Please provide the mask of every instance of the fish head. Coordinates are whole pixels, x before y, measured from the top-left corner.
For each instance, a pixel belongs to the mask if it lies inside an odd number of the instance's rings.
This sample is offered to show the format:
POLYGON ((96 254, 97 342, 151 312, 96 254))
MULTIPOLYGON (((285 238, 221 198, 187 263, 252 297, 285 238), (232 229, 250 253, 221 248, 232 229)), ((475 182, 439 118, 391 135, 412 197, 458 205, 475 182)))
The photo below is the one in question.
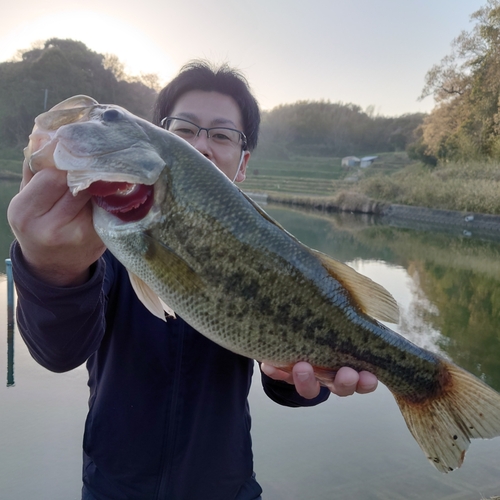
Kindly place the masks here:
POLYGON ((189 144, 173 134, 136 116, 118 105, 104 105, 87 96, 75 96, 59 104, 47 112, 38 116, 25 153, 26 160, 34 173, 44 168, 55 168, 66 171, 69 188, 74 195, 86 189, 92 195, 95 203, 120 221, 138 220, 148 214, 154 203, 155 191, 160 191, 154 185, 167 164, 176 151, 188 149, 195 151, 189 144))
POLYGON ((93 98, 82 95, 78 95, 65 100, 52 108, 50 110, 39 115, 35 119, 35 125, 29 137, 29 142, 27 146, 24 150, 24 155, 33 173, 50 166, 55 166, 51 160, 51 156, 53 153, 53 138, 59 128, 63 125, 75 122, 85 118, 92 106, 99 104, 93 98))
POLYGON ((68 172, 68 185, 73 194, 86 189, 94 182, 101 181, 153 184, 166 163, 159 155, 155 142, 151 140, 151 129, 158 133, 161 129, 116 105, 101 105, 94 100, 85 96, 76 96, 63 102, 35 119, 35 126, 25 153, 31 169, 35 172, 44 168, 55 167, 68 172))

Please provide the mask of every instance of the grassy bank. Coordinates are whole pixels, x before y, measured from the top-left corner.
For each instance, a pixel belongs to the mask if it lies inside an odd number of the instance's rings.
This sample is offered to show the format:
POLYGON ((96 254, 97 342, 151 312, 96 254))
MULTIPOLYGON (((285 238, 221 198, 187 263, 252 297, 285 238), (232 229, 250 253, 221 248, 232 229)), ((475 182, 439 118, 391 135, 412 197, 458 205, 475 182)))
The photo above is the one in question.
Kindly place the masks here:
MULTIPOLYGON (((357 168, 346 169, 341 166, 341 158, 307 157, 296 157, 273 160, 255 155, 248 166, 247 179, 241 186, 245 191, 266 193, 273 201, 311 207, 375 213, 390 203, 489 214, 500 215, 500 161, 451 163, 429 168, 417 162, 411 162, 404 152, 394 153, 380 153, 374 164, 365 169, 357 168)), ((0 181, 18 180, 21 174, 22 152, 15 150, 0 150, 0 181)))
POLYGON ((300 164, 286 161, 274 162, 271 169, 263 162, 252 163, 249 169, 248 178, 243 185, 244 190, 265 192, 276 202, 291 202, 298 205, 330 208, 337 207, 342 210, 376 212, 384 205, 393 203, 407 205, 490 214, 500 214, 500 161, 450 163, 431 168, 416 162, 410 162, 404 153, 380 154, 378 160, 367 169, 353 169, 346 171, 340 167, 340 159, 331 159, 330 169, 326 168, 326 160, 322 159, 322 164, 313 158, 303 158, 300 164), (259 168, 256 176, 252 174, 252 168, 259 168), (314 175, 307 178, 308 167, 314 175), (317 166, 323 164, 323 170, 317 166))
POLYGON ((431 169, 420 164, 412 165, 390 176, 373 176, 363 179, 359 185, 359 189, 369 197, 393 203, 472 212, 490 214, 500 214, 500 162, 484 161, 486 162, 470 162, 447 164, 431 169))

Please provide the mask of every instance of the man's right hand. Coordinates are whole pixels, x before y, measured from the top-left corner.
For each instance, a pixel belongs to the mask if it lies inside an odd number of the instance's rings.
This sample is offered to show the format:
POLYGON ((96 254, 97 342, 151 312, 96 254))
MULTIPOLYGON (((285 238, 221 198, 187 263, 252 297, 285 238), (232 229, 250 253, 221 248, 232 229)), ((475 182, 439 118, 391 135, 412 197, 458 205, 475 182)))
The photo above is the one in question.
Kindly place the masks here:
POLYGON ((67 172, 52 168, 47 168, 33 175, 25 161, 23 168, 23 178, 20 192, 11 200, 7 213, 8 220, 18 241, 27 264, 35 276, 48 283, 58 286, 74 286, 84 283, 89 277, 89 268, 104 252, 105 246, 95 232, 92 222, 92 209, 90 197, 85 191, 73 196, 69 190, 66 181, 67 172))

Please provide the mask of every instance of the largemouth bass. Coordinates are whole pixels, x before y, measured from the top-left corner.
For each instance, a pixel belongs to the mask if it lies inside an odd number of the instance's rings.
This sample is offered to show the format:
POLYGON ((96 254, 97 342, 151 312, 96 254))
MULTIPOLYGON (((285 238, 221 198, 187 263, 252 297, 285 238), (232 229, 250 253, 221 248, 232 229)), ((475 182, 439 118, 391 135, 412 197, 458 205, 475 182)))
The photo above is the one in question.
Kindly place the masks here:
POLYGON ((390 389, 400 408, 409 429, 431 463, 443 473, 461 466, 472 438, 490 438, 500 435, 500 395, 476 377, 450 362, 411 343, 378 321, 397 322, 397 303, 383 288, 345 265, 302 244, 249 199, 207 159, 182 139, 114 105, 101 105, 87 96, 75 96, 37 117, 25 155, 33 171, 54 167, 67 171, 68 186, 74 194, 87 189, 93 194, 95 229, 107 247, 128 270, 136 293, 153 313, 165 320, 165 310, 172 314, 177 313, 204 335, 233 352, 288 370, 299 361, 306 361, 313 365, 317 377, 325 386, 330 386, 341 365, 372 372, 390 389))

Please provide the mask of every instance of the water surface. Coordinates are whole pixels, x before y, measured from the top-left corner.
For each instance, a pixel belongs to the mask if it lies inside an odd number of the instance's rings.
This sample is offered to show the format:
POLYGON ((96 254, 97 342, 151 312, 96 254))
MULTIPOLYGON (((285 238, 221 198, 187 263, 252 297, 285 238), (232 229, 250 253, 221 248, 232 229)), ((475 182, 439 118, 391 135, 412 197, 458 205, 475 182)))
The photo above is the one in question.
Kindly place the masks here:
MULTIPOLYGON (((257 475, 269 500, 378 499, 473 500, 500 494, 500 440, 473 441, 463 468, 443 476, 431 466, 411 436, 389 391, 381 386, 374 394, 345 398, 331 397, 329 401, 314 408, 293 409, 281 407, 265 397, 257 378, 251 391, 255 461, 257 475)), ((306 244, 342 260, 386 287, 400 304, 402 313, 399 325, 389 325, 418 344, 449 357, 500 391, 500 245, 494 242, 392 228, 378 224, 375 219, 365 217, 312 215, 281 208, 266 207, 267 211, 306 244)), ((32 360, 16 329, 14 333, 14 385, 8 386, 7 335, 6 283, 4 275, 0 279, 0 387, 0 498, 11 500, 71 500, 80 498, 81 445, 88 393, 86 372, 83 366, 66 374, 54 374, 40 367, 32 360)), ((5 258, 12 238, 5 219, 0 224, 0 248, 5 258)), ((0 207, 4 215, 7 201, 18 188, 13 185, 0 187, 0 207)))
MULTIPOLYGON (((328 402, 317 407, 294 409, 282 408, 270 402, 255 383, 252 389, 253 432, 257 474, 269 498, 274 500, 315 499, 448 499, 481 499, 500 494, 500 440, 473 441, 462 468, 446 475, 437 472, 428 462, 409 432, 391 394, 383 385, 374 394, 345 398, 331 397, 328 402)), ((374 218, 341 214, 326 216, 310 215, 286 209, 270 207, 266 210, 302 241, 351 265, 387 288, 397 300, 401 310, 400 324, 389 326, 418 344, 453 359, 500 391, 500 332, 499 326, 500 300, 500 246, 493 242, 392 228, 378 224, 374 218)))

